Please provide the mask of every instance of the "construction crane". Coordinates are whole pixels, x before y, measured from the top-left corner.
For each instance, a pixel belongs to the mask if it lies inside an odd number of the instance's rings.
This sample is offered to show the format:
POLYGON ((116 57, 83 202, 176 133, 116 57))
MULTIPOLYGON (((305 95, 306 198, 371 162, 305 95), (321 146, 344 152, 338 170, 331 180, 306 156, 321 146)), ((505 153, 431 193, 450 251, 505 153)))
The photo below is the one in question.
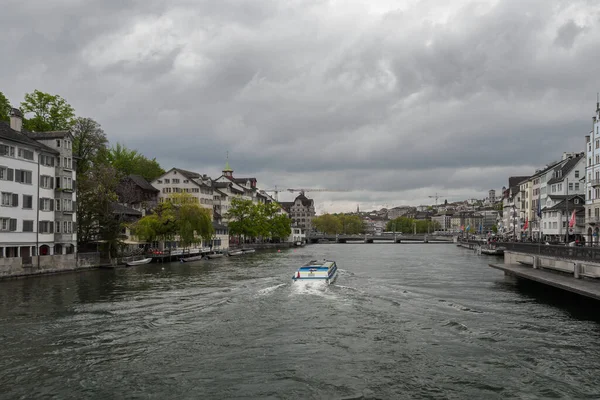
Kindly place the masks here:
POLYGON ((438 201, 438 199, 443 196, 438 195, 438 193, 435 193, 435 196, 428 196, 429 198, 433 198, 435 199, 435 203, 437 207, 438 201))
POLYGON ((321 189, 317 188, 313 189, 308 189, 303 188, 299 189, 285 189, 289 192, 292 193, 296 192, 300 192, 301 195, 304 195, 305 192, 347 192, 350 190, 340 189, 321 189))
POLYGON ((274 198, 277 202, 278 200, 278 194, 280 191, 279 192, 278 188, 276 184, 275 187, 272 189, 261 190, 262 192, 269 193, 274 193, 274 198))

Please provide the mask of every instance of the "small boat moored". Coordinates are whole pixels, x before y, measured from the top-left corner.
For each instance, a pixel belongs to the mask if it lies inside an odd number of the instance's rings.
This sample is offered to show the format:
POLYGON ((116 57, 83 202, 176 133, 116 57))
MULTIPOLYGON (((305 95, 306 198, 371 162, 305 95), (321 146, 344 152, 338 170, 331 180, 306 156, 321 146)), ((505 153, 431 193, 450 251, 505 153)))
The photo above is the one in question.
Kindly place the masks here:
POLYGON ((206 256, 210 259, 219 258, 224 256, 224 254, 222 253, 214 252, 216 253, 211 253, 206 256))
POLYGON ((243 254, 245 253, 241 250, 235 250, 237 251, 232 251, 228 252, 228 255, 231 256, 238 256, 243 254))
POLYGON ((181 258, 180 261, 183 262, 190 262, 197 261, 201 260, 205 258, 205 256, 201 255, 196 255, 198 256, 194 256, 186 258, 181 258))
POLYGON ((321 261, 313 260, 298 269, 292 278, 293 281, 302 280, 325 280, 327 284, 331 284, 337 276, 337 266, 335 261, 325 260, 321 261))
POLYGON ((152 260, 152 258, 146 258, 142 259, 133 261, 126 262, 126 265, 129 266, 133 266, 147 264, 151 262, 152 260))
POLYGON ((255 249, 242 249, 243 254, 246 254, 255 253, 255 249))

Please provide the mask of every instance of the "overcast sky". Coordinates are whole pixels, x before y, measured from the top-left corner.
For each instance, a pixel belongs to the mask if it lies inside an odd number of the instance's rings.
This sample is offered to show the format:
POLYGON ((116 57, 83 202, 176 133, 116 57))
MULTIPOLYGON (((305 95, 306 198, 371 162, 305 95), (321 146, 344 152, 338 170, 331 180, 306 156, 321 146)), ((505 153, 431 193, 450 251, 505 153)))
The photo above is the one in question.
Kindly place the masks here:
MULTIPOLYGON (((323 188, 347 191, 308 194, 316 200, 318 211, 344 211, 410 204, 435 203, 429 196, 440 193, 440 201, 485 197, 489 189, 501 190, 509 175, 526 175, 568 151, 583 151, 600 86, 600 0, 451 0, 94 0, 4 0, 0 17, 0 90, 15 104, 34 89, 61 95, 75 108, 78 115, 92 117, 102 125, 112 143, 121 142, 151 158, 155 156, 165 169, 175 166, 217 177, 223 168, 227 150, 236 176, 255 176, 261 188, 323 188)), ((280 195, 281 200, 292 200, 290 193, 280 195)))

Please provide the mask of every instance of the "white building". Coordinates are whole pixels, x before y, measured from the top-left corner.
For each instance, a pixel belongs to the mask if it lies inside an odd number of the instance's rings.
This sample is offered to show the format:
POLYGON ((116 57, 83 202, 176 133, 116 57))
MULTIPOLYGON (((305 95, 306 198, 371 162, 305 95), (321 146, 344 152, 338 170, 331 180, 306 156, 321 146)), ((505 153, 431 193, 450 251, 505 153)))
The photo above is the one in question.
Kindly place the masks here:
POLYGON ((576 214, 576 220, 574 225, 569 231, 568 242, 581 238, 585 231, 585 226, 584 221, 585 211, 584 207, 585 199, 583 195, 578 195, 568 196, 568 203, 567 196, 554 196, 550 195, 548 200, 556 203, 551 206, 547 206, 542 210, 543 216, 542 216, 544 240, 555 242, 565 242, 567 235, 568 224, 574 210, 576 214))
POLYGON ((451 222, 452 214, 442 214, 440 215, 433 216, 432 215, 431 220, 438 223, 439 224, 439 228, 437 228, 441 231, 450 231, 451 229, 451 222))
POLYGON ((302 229, 298 227, 292 227, 290 237, 289 235, 288 242, 296 244, 297 242, 304 243, 306 242, 306 235, 302 229))
POLYGON ((198 174, 198 173, 177 168, 172 168, 158 178, 151 182, 151 185, 159 190, 158 198, 158 202, 162 203, 170 200, 173 195, 179 193, 185 193, 189 194, 196 199, 199 205, 213 212, 213 206, 214 196, 211 179, 207 176, 198 174))
POLYGON ((75 197, 74 189, 75 175, 72 169, 71 138, 69 132, 49 133, 47 138, 43 133, 34 134, 22 130, 22 116, 19 110, 12 109, 10 123, 0 122, 0 258, 20 257, 25 260, 36 255, 71 254, 76 252, 75 197), (53 143, 60 143, 50 137, 53 133, 61 136, 60 146, 48 146, 53 143), (62 166, 63 154, 68 155, 67 167, 62 166), (67 215, 62 212, 64 204, 69 207, 67 215), (64 182, 68 184, 69 190, 63 192, 64 182), (63 228, 67 229, 68 234, 63 236, 63 228), (67 203, 62 203, 63 199, 72 200, 67 203), (71 178, 63 182, 62 177, 71 178), (31 137, 41 137, 36 141, 31 137), (57 206, 61 211, 55 212, 57 206))
POLYGON ((509 184, 508 188, 503 188, 503 204, 502 223, 498 233, 504 237, 517 238, 521 238, 523 225, 526 219, 521 215, 521 210, 530 206, 527 197, 526 183, 529 177, 525 176, 509 177, 509 184))
POLYGON ((585 178, 587 179, 585 183, 586 203, 585 207, 586 223, 586 243, 591 243, 598 244, 600 225, 600 131, 600 102, 597 106, 593 121, 592 131, 586 137, 586 169, 585 178))

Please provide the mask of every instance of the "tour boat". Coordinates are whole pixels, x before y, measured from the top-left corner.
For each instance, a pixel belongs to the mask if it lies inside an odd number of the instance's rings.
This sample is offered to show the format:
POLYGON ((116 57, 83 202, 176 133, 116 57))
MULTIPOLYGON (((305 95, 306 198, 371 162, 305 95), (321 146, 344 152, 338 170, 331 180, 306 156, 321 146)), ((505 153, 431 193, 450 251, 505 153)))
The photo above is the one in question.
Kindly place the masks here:
POLYGON ((298 269, 292 278, 293 281, 302 280, 325 280, 327 284, 331 284, 337 276, 337 266, 335 261, 325 260, 321 261, 313 260, 298 269))
POLYGON ((231 251, 227 254, 230 256, 238 256, 243 254, 245 253, 241 250, 234 250, 236 251, 231 251))
POLYGON ((255 253, 255 249, 244 249, 242 250, 244 254, 246 254, 255 253))
POLYGON ((133 261, 130 261, 125 264, 128 266, 133 266, 147 264, 151 262, 152 260, 152 258, 146 258, 142 259, 133 261))

